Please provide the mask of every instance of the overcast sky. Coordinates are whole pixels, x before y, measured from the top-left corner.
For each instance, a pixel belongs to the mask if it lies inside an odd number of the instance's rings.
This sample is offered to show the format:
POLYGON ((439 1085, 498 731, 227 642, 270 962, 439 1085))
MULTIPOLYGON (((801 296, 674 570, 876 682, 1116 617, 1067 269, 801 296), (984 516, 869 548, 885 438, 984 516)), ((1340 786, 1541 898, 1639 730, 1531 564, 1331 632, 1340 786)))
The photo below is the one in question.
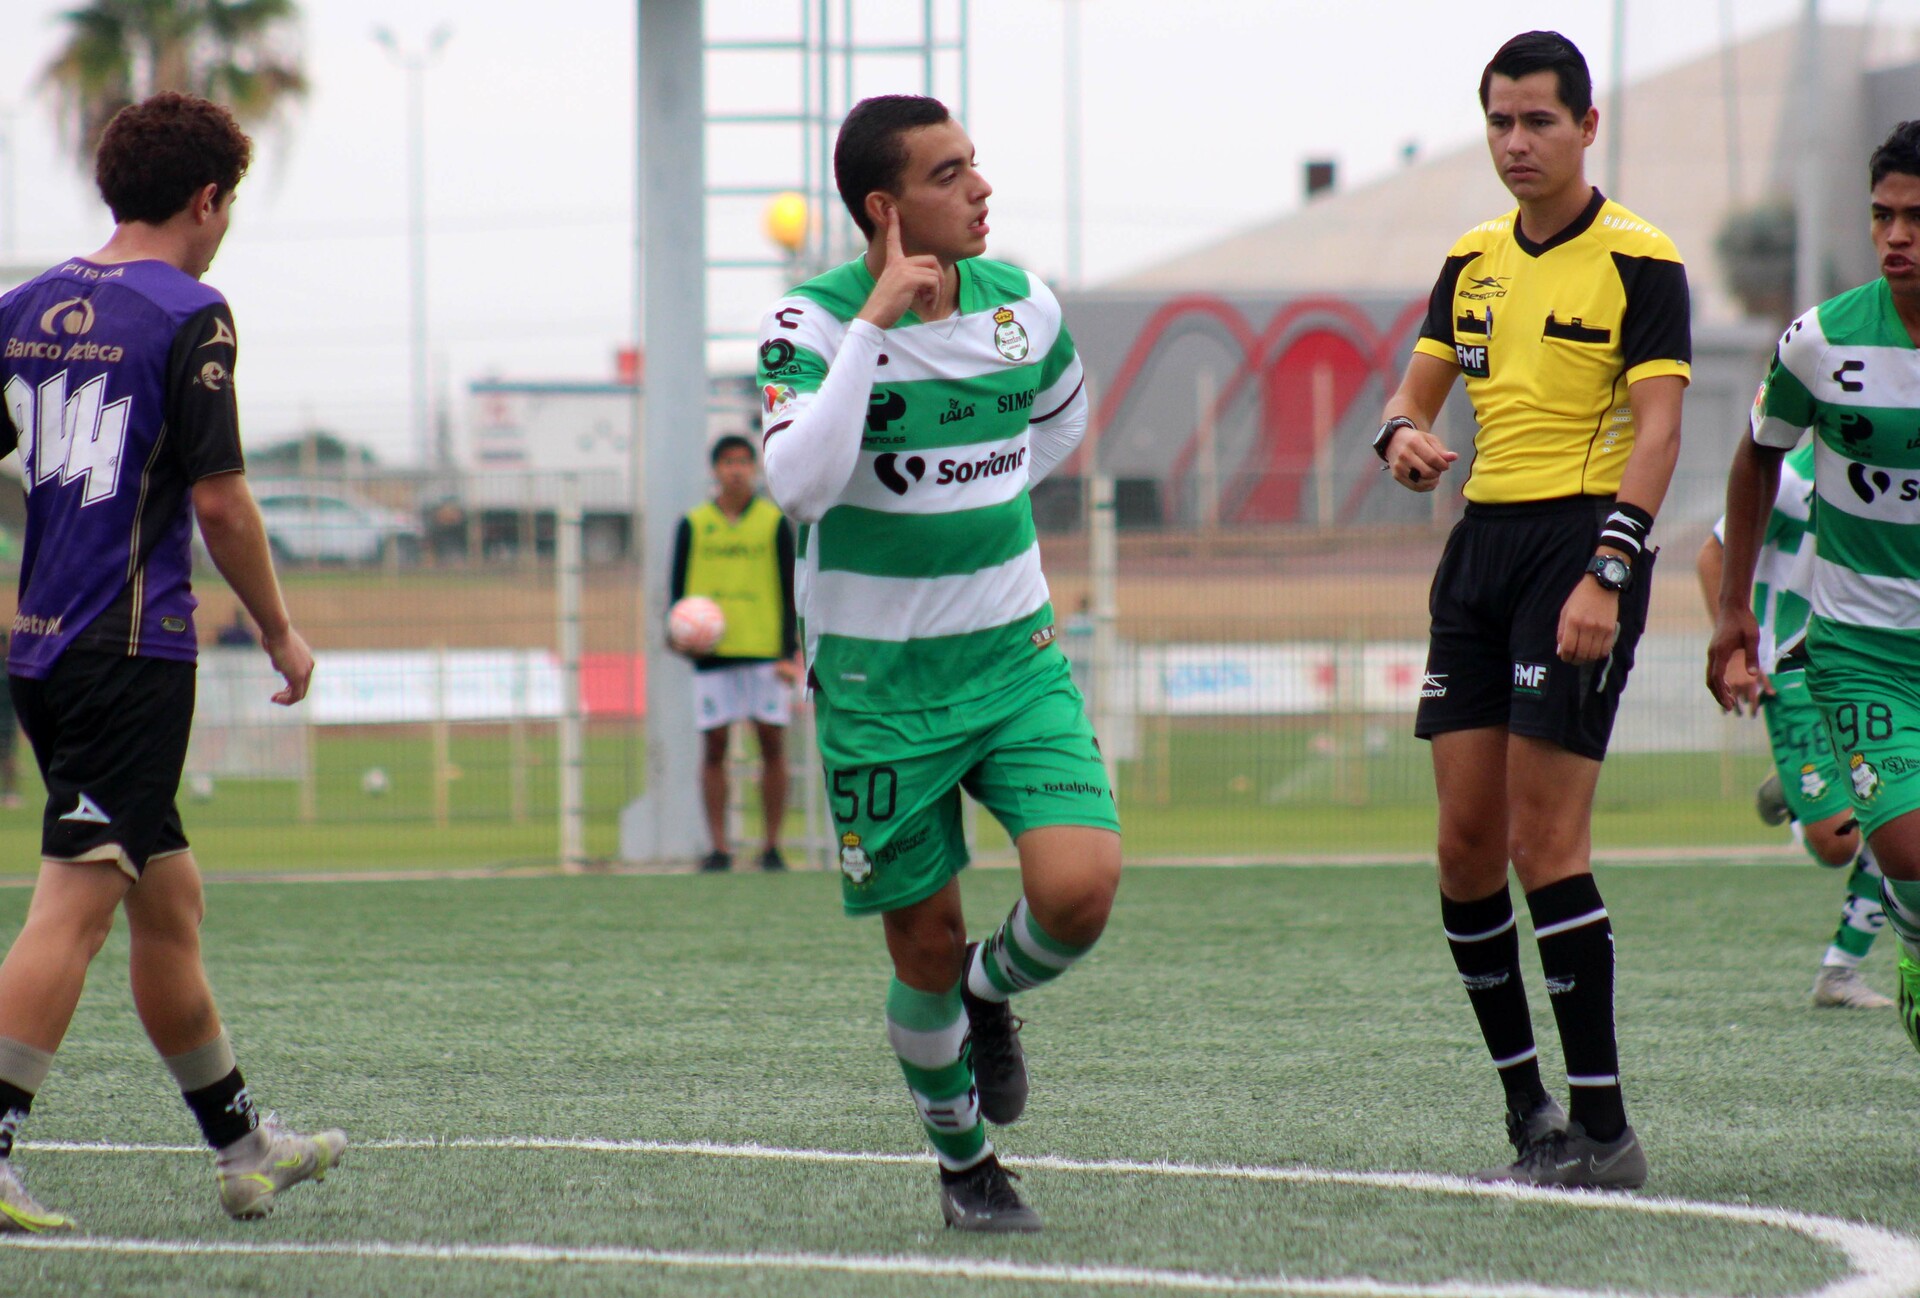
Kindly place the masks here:
MULTIPOLYGON (((388 461, 409 460, 404 76, 370 34, 384 23, 411 45, 444 22, 454 34, 426 82, 430 302, 433 365, 461 423, 472 378, 603 379, 632 330, 635 10, 631 0, 306 0, 302 42, 313 92, 283 133, 263 136, 224 248, 208 278, 233 301, 242 345, 239 385, 247 440, 257 446, 318 425, 367 443, 388 461)), ((1085 209, 1083 279, 1094 283, 1281 213, 1298 203, 1303 160, 1335 158, 1346 186, 1399 166, 1405 145, 1430 153, 1478 138, 1477 73, 1506 36, 1549 20, 1582 46, 1602 87, 1612 75, 1611 0, 1482 0, 1467 6, 1422 0, 1082 0, 1085 209)), ((972 0, 969 127, 995 194, 991 251, 1058 281, 1067 268, 1062 170, 1062 0, 972 0)), ((0 125, 11 145, 0 173, 0 261, 43 263, 100 246, 111 226, 89 183, 59 149, 50 100, 35 88, 75 0, 8 0, 0 56, 0 125)), ((1627 0, 1625 64, 1632 78, 1797 17, 1802 0, 1627 0)), ((799 161, 734 139, 717 142, 714 180, 751 184, 800 174, 799 161)), ((771 108, 782 96, 737 58, 708 87, 715 102, 771 108)), ((756 13, 784 22, 794 0, 709 0, 713 29, 752 32, 756 13)), ((1920 0, 1825 0, 1830 17, 1920 25, 1920 0)), ((778 283, 732 285, 713 323, 748 328, 778 283)), ((870 31, 920 7, 900 0, 858 0, 870 31)), ((767 246, 735 220, 714 253, 760 254, 767 246)))

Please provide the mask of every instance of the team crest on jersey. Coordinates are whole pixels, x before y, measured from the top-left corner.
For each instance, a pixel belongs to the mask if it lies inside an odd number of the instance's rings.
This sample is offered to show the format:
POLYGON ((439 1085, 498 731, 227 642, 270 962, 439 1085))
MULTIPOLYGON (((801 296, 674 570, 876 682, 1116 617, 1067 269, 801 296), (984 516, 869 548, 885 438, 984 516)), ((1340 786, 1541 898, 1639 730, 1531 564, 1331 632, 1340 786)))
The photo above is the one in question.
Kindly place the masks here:
POLYGON ((1860 801, 1871 802, 1882 789, 1882 780, 1876 768, 1860 753, 1853 753, 1849 759, 1850 772, 1855 798, 1860 801))
POLYGON ((1803 797, 1811 801, 1817 801, 1825 797, 1828 790, 1828 785, 1820 773, 1816 765, 1809 763, 1802 766, 1800 772, 1800 786, 1803 797))
POLYGON ((207 391, 219 392, 229 376, 228 371, 220 362, 210 360, 202 366, 194 381, 207 391))
POLYGON ((1030 350, 1030 340, 1024 328, 1016 319, 1012 310, 1004 306, 992 313, 995 324, 994 343, 997 351, 1008 363, 1017 363, 1027 358, 1030 350))
POLYGON ((841 835, 840 866, 844 875, 855 886, 864 885, 872 875, 872 863, 863 848, 861 836, 851 831, 841 835))

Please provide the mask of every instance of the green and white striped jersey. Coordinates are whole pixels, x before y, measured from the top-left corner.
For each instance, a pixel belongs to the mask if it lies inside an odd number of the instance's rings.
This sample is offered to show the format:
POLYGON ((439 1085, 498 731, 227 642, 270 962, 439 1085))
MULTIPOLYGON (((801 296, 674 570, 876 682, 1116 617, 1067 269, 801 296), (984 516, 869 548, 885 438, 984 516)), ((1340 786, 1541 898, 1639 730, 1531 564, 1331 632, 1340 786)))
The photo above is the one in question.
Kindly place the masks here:
MULTIPOLYGON (((1776 496, 1756 561, 1752 606, 1760 628, 1760 667, 1767 673, 1804 641, 1810 613, 1810 591, 1814 546, 1812 542, 1814 446, 1806 443, 1788 454, 1782 462, 1776 496)), ((1714 524, 1714 537, 1724 542, 1724 516, 1714 524)))
MULTIPOLYGON (((919 710, 953 705, 1012 683, 1050 648, 1054 621, 1027 493, 1036 449, 1029 428, 1072 408, 1084 417, 1081 367, 1054 296, 1038 279, 1013 266, 977 258, 958 263, 958 310, 932 323, 908 313, 879 341, 861 429, 857 405, 843 435, 862 439, 850 478, 800 531, 795 590, 813 683, 837 708, 860 711, 919 710)), ((777 438, 809 409, 875 283, 863 260, 854 260, 799 286, 767 312, 760 335, 759 372, 771 484, 777 438)))
POLYGON ((1752 437, 1762 445, 1792 449, 1810 427, 1815 430, 1815 500, 1811 599, 1813 619, 1840 634, 1864 630, 1887 651, 1904 655, 1920 649, 1920 356, 1898 316, 1886 281, 1877 280, 1828 300, 1795 320, 1783 334, 1754 411, 1752 437))

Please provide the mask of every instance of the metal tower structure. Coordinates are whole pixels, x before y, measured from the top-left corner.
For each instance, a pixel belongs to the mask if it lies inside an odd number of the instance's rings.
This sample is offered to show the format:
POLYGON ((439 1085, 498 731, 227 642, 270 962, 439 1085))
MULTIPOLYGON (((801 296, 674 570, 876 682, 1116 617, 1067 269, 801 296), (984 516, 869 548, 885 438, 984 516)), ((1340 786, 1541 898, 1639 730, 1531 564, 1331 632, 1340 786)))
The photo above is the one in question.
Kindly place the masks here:
POLYGON ((907 93, 941 97, 963 122, 967 116, 969 0, 707 0, 705 133, 709 162, 705 193, 710 244, 707 264, 710 355, 722 370, 752 363, 742 345, 752 342, 760 311, 787 286, 858 254, 865 247, 843 209, 832 176, 832 149, 841 124, 854 103, 872 94, 907 93), (790 255, 783 255, 762 229, 764 212, 776 196, 791 192, 803 196, 808 216, 804 239, 790 255))

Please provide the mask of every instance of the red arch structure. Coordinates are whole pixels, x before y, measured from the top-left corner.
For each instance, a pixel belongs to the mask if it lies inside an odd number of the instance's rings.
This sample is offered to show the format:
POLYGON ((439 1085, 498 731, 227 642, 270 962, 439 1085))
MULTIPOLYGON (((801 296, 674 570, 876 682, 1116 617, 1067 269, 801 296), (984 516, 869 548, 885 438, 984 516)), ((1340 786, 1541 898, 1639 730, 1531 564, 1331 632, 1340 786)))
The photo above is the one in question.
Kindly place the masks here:
MULTIPOLYGON (((1117 422, 1165 344, 1197 327, 1217 326, 1239 352, 1233 371, 1216 396, 1211 416, 1214 422, 1240 398, 1250 382, 1255 384, 1257 438, 1235 476, 1245 487, 1229 497, 1228 519, 1241 523, 1297 521, 1314 449, 1313 374, 1324 369, 1333 379, 1333 423, 1338 426, 1370 381, 1377 378, 1390 390, 1396 383, 1399 350, 1425 313, 1425 300, 1407 302, 1382 332, 1355 302, 1328 296, 1303 297, 1285 305, 1257 333, 1242 311, 1216 294, 1185 294, 1170 299, 1155 310, 1138 334, 1111 382, 1098 392, 1089 443, 1093 445, 1117 422)), ((1200 443, 1197 420, 1171 465, 1165 497, 1169 505, 1178 500, 1200 443)), ((1340 511, 1345 518, 1363 501, 1375 475, 1367 475, 1348 492, 1340 511)))

